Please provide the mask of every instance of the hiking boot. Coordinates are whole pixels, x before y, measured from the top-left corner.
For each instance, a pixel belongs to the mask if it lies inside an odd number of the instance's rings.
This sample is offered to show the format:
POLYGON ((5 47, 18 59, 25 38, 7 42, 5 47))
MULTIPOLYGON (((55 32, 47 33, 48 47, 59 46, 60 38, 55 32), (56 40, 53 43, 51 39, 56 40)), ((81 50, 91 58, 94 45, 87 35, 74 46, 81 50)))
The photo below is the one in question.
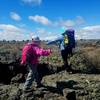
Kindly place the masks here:
POLYGON ((42 84, 38 84, 36 88, 39 88, 45 86, 42 84))
POLYGON ((29 92, 31 92, 35 90, 32 88, 26 88, 23 90, 24 93, 29 92))
POLYGON ((66 69, 67 72, 73 72, 73 69, 68 67, 66 69))

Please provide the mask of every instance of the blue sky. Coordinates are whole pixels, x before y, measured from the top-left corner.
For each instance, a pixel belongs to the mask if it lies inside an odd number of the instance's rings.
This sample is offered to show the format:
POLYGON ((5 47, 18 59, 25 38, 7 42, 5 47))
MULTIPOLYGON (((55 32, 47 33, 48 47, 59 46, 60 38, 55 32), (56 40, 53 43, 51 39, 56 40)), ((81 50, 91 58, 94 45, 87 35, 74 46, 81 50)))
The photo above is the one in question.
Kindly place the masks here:
POLYGON ((53 39, 58 36, 65 30, 69 28, 71 28, 75 29, 75 35, 76 39, 82 39, 80 38, 89 39, 96 39, 100 38, 100 10, 100 0, 0 0, 0 40, 6 39, 7 40, 22 40, 31 39, 31 35, 38 36, 42 39, 53 39))

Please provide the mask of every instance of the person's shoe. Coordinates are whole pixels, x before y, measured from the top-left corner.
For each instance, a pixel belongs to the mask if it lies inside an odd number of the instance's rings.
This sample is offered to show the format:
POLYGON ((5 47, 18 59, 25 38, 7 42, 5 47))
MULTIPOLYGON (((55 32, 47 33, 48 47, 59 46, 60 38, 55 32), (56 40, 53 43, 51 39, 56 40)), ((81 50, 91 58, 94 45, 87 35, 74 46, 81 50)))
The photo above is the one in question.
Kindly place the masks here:
POLYGON ((25 92, 26 93, 27 92, 31 92, 35 90, 32 88, 26 88, 22 91, 25 92))
POLYGON ((69 72, 73 72, 73 69, 71 68, 66 68, 66 71, 69 72))
POLYGON ((42 84, 38 84, 36 88, 39 88, 45 86, 42 84))

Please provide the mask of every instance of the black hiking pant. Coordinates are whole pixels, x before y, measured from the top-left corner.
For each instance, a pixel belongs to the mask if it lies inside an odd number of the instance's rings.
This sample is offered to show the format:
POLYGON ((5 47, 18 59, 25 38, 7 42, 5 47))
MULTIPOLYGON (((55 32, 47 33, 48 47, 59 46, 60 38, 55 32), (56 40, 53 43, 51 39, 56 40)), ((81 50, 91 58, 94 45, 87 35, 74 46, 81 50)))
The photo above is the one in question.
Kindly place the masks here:
POLYGON ((61 50, 61 54, 64 64, 64 68, 67 70, 71 70, 71 68, 69 64, 68 63, 68 57, 72 52, 72 48, 66 48, 68 49, 61 50))

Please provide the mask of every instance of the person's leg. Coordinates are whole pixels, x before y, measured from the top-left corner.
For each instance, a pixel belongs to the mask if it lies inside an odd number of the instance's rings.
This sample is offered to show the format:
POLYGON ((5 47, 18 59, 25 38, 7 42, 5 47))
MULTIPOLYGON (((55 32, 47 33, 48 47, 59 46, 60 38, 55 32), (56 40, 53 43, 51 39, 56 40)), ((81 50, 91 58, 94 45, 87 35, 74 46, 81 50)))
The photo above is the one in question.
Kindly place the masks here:
POLYGON ((25 90, 31 87, 32 83, 34 79, 33 68, 32 70, 33 65, 32 64, 28 64, 29 72, 26 79, 23 89, 24 90, 25 90))
MULTIPOLYGON (((68 58, 67 59, 71 57, 72 55, 73 57, 72 51, 72 47, 69 47, 67 51, 69 52, 67 52, 68 58)), ((68 63, 68 71, 73 71, 73 70, 70 63, 69 65, 68 63)))
POLYGON ((41 80, 38 73, 38 67, 37 66, 39 65, 35 64, 34 65, 34 69, 33 67, 34 73, 34 77, 38 87, 39 86, 41 85, 41 80))
POLYGON ((68 50, 68 55, 69 57, 73 56, 72 49, 72 47, 69 47, 68 50))
POLYGON ((68 66, 67 56, 68 56, 66 52, 64 51, 66 50, 62 50, 61 53, 62 58, 64 63, 64 68, 66 69, 68 66))
POLYGON ((67 49, 62 51, 61 52, 62 57, 64 64, 64 70, 65 68, 68 72, 72 71, 72 69, 70 65, 68 63, 68 56, 69 50, 67 49))

